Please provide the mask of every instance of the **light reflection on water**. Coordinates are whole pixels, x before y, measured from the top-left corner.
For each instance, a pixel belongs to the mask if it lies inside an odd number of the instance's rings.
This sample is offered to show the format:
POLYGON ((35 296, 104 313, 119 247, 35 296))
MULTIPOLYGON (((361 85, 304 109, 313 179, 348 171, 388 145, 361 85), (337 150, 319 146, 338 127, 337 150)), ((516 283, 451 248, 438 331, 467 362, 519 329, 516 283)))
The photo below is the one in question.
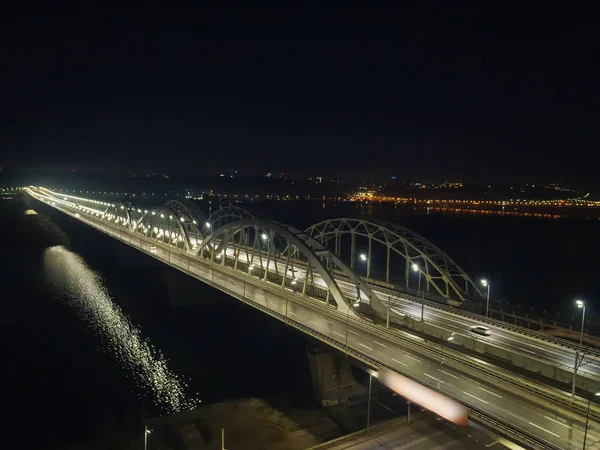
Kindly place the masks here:
POLYGON ((161 413, 170 413, 193 408, 199 403, 198 399, 189 399, 185 392, 187 385, 183 379, 168 368, 167 362, 161 352, 145 339, 113 300, 101 277, 86 265, 85 261, 79 256, 61 246, 48 248, 44 252, 44 273, 49 285, 61 296, 55 296, 68 302, 67 306, 73 310, 79 320, 84 322, 91 331, 98 336, 102 346, 99 350, 110 354, 126 376, 133 379, 141 392, 148 394, 153 399, 154 405, 161 413))

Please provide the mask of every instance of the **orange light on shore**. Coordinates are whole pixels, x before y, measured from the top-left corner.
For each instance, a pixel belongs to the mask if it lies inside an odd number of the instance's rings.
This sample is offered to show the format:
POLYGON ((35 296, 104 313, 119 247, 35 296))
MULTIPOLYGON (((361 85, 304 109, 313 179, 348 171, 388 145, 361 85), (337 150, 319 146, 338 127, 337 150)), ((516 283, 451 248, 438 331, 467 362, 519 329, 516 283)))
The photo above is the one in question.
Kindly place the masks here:
POLYGON ((468 427, 469 409, 454 400, 409 378, 392 371, 386 368, 381 368, 378 372, 378 377, 379 381, 403 397, 433 412, 441 417, 462 427, 468 427))

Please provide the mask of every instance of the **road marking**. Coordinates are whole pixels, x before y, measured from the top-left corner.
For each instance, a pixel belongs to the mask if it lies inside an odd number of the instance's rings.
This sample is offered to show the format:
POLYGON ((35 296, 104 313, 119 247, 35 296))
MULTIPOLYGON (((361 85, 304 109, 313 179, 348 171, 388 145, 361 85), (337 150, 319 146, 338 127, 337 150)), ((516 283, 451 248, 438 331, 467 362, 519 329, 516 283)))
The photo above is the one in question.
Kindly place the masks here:
POLYGON ((352 330, 348 330, 349 332, 355 334, 355 335, 359 335, 360 334, 352 330))
POLYGON ((397 360, 393 358, 392 358, 392 361, 396 362, 404 366, 409 366, 405 363, 397 360))
POLYGON ((376 344, 377 344, 383 347, 387 348, 387 346, 379 342, 374 340, 373 342, 376 344))
POLYGON ((290 310, 289 315, 297 316, 298 314, 294 312, 291 312, 290 310))
POLYGON ((424 373, 424 375, 437 381, 443 384, 445 382, 438 379, 438 378, 426 373, 424 373))
POLYGON ((309 323, 316 325, 318 325, 318 323, 311 320, 309 320, 309 323))
POLYGON ((495 393, 484 388, 480 386, 478 386, 479 388, 480 389, 493 395, 494 395, 499 398, 502 398, 502 396, 495 393))
POLYGON ((327 323, 332 325, 334 324, 330 321, 326 320, 327 323))
POLYGON ((459 377, 455 375, 442 370, 441 372, 456 379, 459 379, 459 377))
POLYGON ((536 354, 536 352, 523 348, 518 348, 520 349, 517 349, 517 351, 520 350, 520 351, 524 351, 532 354, 536 354))
POLYGON ((422 362, 420 360, 414 357, 407 354, 405 354, 405 356, 414 360, 418 362, 422 362))
POLYGON ((371 348, 361 343, 359 343, 359 345, 368 349, 369 350, 373 351, 373 348, 371 348))
POLYGON ((565 424, 561 422, 551 418, 547 416, 543 416, 547 419, 556 423, 569 429, 573 428, 572 427, 565 424))
POLYGON ((557 437, 559 437, 561 436, 548 430, 542 427, 531 422, 527 422, 531 425, 544 431, 557 437))
POLYGON ((488 404, 488 402, 477 397, 465 391, 463 391, 463 393, 482 402, 486 404, 488 404))
POLYGON ((334 331, 332 332, 340 336, 345 337, 345 335, 336 331, 334 331))

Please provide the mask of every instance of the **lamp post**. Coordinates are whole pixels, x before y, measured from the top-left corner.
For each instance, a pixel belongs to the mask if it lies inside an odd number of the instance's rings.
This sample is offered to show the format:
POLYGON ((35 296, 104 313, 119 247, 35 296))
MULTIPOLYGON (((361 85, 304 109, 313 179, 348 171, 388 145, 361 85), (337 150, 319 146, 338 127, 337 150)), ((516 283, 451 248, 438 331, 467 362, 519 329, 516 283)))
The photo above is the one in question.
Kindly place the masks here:
POLYGON ((580 340, 580 345, 582 345, 584 329, 585 312, 586 310, 585 304, 583 300, 576 300, 576 305, 577 307, 582 309, 582 319, 581 323, 580 340))
MULTIPOLYGON (((440 390, 441 380, 441 375, 443 364, 444 351, 444 347, 442 344, 441 349, 441 353, 440 366, 438 372, 438 382, 437 386, 438 390, 440 390)), ((449 342, 453 341, 455 332, 454 332, 446 339, 448 343, 449 342)))
MULTIPOLYGON (((579 360, 579 352, 577 349, 575 356, 575 362, 573 375, 572 386, 572 391, 571 393, 573 398, 575 397, 576 383, 577 373, 580 365, 583 362, 579 360)), ((584 327, 585 311, 585 304, 583 300, 576 300, 575 302, 577 307, 582 309, 582 319, 580 337, 580 345, 582 345, 584 327)), ((585 353, 581 355, 582 360, 585 354, 585 353)))
MULTIPOLYGON (((583 450, 585 450, 586 444, 587 436, 589 421, 589 416, 592 398, 591 396, 588 400, 588 404, 586 416, 586 420, 585 427, 583 445, 583 450)), ((595 392, 594 396, 600 396, 600 389, 599 389, 595 392)))
POLYGON ((366 271, 367 277, 366 275, 367 281, 368 282, 369 281, 370 273, 370 250, 368 257, 366 254, 362 253, 360 255, 360 260, 364 262, 366 262, 366 271))
POLYGON ((490 283, 486 280, 488 279, 483 279, 479 282, 485 287, 487 287, 487 291, 486 310, 486 317, 487 319, 489 315, 489 311, 490 291, 490 283))
POLYGON ((371 389, 372 385, 373 371, 369 371, 369 385, 368 400, 367 417, 366 434, 368 437, 369 433, 370 421, 371 399, 371 389))
MULTIPOLYGON (((415 263, 413 263, 411 267, 414 272, 418 272, 418 288, 417 295, 419 299, 420 297, 421 275, 421 271, 419 265, 415 263)), ((424 319, 424 299, 422 300, 421 317, 421 321, 425 320, 424 319)))
POLYGON ((147 450, 147 444, 148 436, 151 432, 150 428, 149 430, 146 424, 144 427, 144 450, 147 450))

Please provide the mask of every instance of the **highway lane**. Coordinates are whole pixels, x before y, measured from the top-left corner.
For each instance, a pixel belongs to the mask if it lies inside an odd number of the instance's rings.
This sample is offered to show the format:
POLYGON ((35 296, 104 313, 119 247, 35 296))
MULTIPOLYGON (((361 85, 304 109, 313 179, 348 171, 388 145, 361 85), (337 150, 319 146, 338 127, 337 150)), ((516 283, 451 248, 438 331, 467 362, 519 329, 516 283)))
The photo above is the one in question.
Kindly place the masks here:
MULTIPOLYGON (((425 320, 453 331, 460 332, 479 342, 487 342, 495 344, 527 356, 532 356, 561 366, 566 370, 574 371, 576 354, 575 350, 533 337, 525 335, 485 322, 459 315, 443 309, 434 308, 427 305, 423 306, 416 299, 397 293, 392 294, 380 289, 374 285, 370 287, 385 306, 391 300, 394 306, 393 311, 399 316, 408 315, 419 319, 423 308, 425 320), (488 336, 481 336, 470 331, 471 327, 477 325, 487 326, 492 333, 488 336)), ((578 370, 579 376, 590 376, 600 381, 600 362, 593 357, 586 357, 585 362, 578 370)), ((337 283, 344 295, 353 301, 357 298, 355 286, 351 283, 343 281, 338 278, 337 283)), ((275 266, 281 274, 285 269, 285 263, 269 261, 269 270, 276 271, 275 266)), ((301 267, 294 267, 294 276, 302 283, 306 275, 305 269, 301 267)), ((238 259, 249 263, 250 257, 241 250, 238 259)), ((314 277, 315 283, 325 288, 326 284, 316 273, 314 277)), ((226 250, 228 258, 234 258, 234 251, 231 247, 226 250)), ((260 258, 256 254, 252 262, 257 265, 261 263, 260 258)), ((263 266, 267 267, 267 260, 263 256, 262 261, 263 266)))
MULTIPOLYGON (((186 256, 178 255, 175 249, 168 250, 159 245, 150 245, 140 238, 138 246, 162 260, 168 262, 205 280, 221 286, 251 300, 256 303, 285 316, 287 321, 299 324, 328 336, 343 345, 347 342, 349 347, 370 357, 374 357, 385 364, 430 386, 436 388, 439 379, 440 389, 475 406, 479 404, 482 409, 506 422, 527 430, 533 435, 550 442, 560 448, 574 448, 582 439, 583 422, 581 418, 574 418, 567 413, 556 415, 551 406, 543 407, 530 403, 521 394, 489 384, 478 384, 465 378, 463 374, 420 355, 400 349, 392 339, 364 329, 353 321, 348 321, 348 328, 344 319, 322 308, 316 311, 312 308, 295 302, 283 301, 281 296, 267 291, 239 280, 239 274, 234 275, 231 269, 221 268, 225 273, 214 271, 203 262, 192 261, 186 256)), ((588 440, 590 444, 599 440, 598 423, 592 422, 588 434, 588 440)), ((136 245, 139 239, 131 238, 131 234, 124 229, 119 234, 136 245)), ((111 227, 102 226, 108 234, 115 234, 111 227)))
MULTIPOLYGON (((503 444, 506 440, 472 428, 465 430, 459 428, 442 420, 436 420, 432 417, 423 415, 415 419, 413 414, 410 424, 405 423, 400 423, 398 419, 391 422, 382 424, 380 428, 371 429, 370 437, 367 437, 362 433, 337 440, 323 447, 329 450, 374 450, 395 449, 418 450, 484 450, 492 448, 494 450, 507 450, 516 446, 507 447, 503 444)), ((314 450, 321 447, 317 446, 314 450)))
MULTIPOLYGON (((358 327, 351 321, 347 329, 343 319, 323 316, 321 311, 315 311, 301 304, 288 302, 286 316, 286 302, 279 296, 272 294, 252 285, 246 284, 226 274, 216 273, 211 277, 213 282, 236 292, 261 305, 287 317, 287 320, 296 322, 331 337, 343 345, 347 342, 350 348, 373 357, 398 371, 436 389, 439 381, 441 391, 475 405, 498 418, 526 430, 538 438, 551 443, 559 448, 579 448, 583 439, 584 421, 570 416, 557 414, 551 404, 544 407, 527 403, 522 396, 512 391, 489 384, 477 384, 465 378, 463 374, 415 353, 408 352, 398 349, 393 341, 385 337, 375 335, 358 327)), ((600 424, 595 423, 588 429, 588 443, 600 441, 600 424)), ((201 274, 194 264, 190 270, 194 273, 201 274)), ((210 270, 204 269, 203 276, 208 278, 210 270)))

